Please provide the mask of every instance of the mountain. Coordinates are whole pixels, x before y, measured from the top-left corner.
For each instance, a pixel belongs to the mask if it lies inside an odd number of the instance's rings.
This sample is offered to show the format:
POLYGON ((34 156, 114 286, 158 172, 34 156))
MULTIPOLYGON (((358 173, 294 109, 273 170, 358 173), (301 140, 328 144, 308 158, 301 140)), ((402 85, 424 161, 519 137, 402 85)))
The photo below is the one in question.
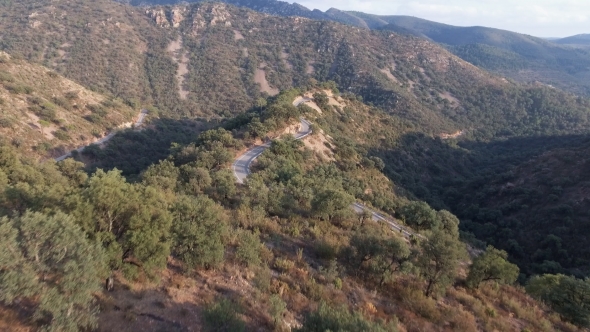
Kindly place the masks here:
POLYGON ((564 38, 557 39, 552 42, 559 44, 573 47, 580 48, 590 49, 590 34, 581 34, 577 35, 564 38))
MULTIPOLYGON (((282 16, 295 16, 304 17, 312 19, 325 19, 326 15, 319 10, 311 10, 297 3, 289 3, 284 1, 270 0, 229 0, 221 2, 235 6, 248 8, 260 12, 273 15, 282 16)), ((186 3, 196 3, 207 2, 198 0, 196 1, 169 0, 116 0, 119 2, 129 4, 135 6, 171 5, 186 3)))
POLYGON ((121 101, 93 92, 45 67, 14 58, 0 51, 0 136, 8 142, 18 147, 22 154, 44 158, 55 157, 75 148, 86 145, 97 139, 102 137, 115 128, 125 126, 131 126, 133 120, 139 112, 121 101))
POLYGON ((156 44, 163 38, 162 32, 151 25, 148 19, 137 10, 109 1, 100 0, 90 4, 85 1, 70 1, 63 0, 55 2, 35 1, 9 1, 1 2, 2 20, 0 24, 0 49, 16 57, 21 57, 31 62, 41 64, 97 92, 104 93, 130 101, 144 101, 149 103, 153 95, 152 91, 166 81, 161 76, 157 83, 146 72, 146 67, 155 70, 159 49, 156 44))
POLYGON ((519 81, 531 81, 536 80, 570 90, 579 93, 588 93, 590 85, 588 79, 590 60, 590 52, 561 47, 555 43, 531 36, 498 29, 483 27, 459 27, 434 22, 414 17, 404 16, 383 16, 373 15, 356 12, 349 12, 349 14, 363 19, 370 28, 390 30, 400 33, 406 32, 410 34, 427 38, 441 44, 448 45, 451 51, 463 59, 483 68, 493 71, 519 81))
MULTIPOLYGON (((346 12, 333 8, 329 9, 325 13, 318 10, 310 10, 296 3, 290 4, 282 1, 266 0, 262 1, 224 1, 227 3, 274 15, 287 16, 296 16, 319 20, 330 20, 358 27, 372 29, 382 29, 425 38, 447 46, 455 54, 465 60, 483 68, 521 82, 529 82, 538 81, 579 94, 590 94, 590 53, 582 49, 573 49, 535 37, 503 30, 483 27, 458 27, 407 16, 383 16, 350 11, 346 12)), ((124 1, 136 5, 175 4, 180 2, 175 0, 153 0, 149 1, 124 1)))
MULTIPOLYGON (((0 330, 209 331, 480 331, 584 331, 590 324, 588 238, 586 191, 586 158, 590 128, 590 99, 539 82, 519 83, 474 66, 410 26, 371 30, 332 21, 271 15, 223 3, 178 4, 135 7, 105 0, 27 0, 0 2, 0 48, 8 53, 0 56, 0 248, 0 330), (92 145, 61 162, 37 161, 43 143, 71 145, 88 143, 79 135, 109 128, 144 106, 150 110, 150 124, 139 130, 121 132, 103 146, 92 145), (235 162, 247 178, 243 184, 236 181, 235 162), (244 152, 258 156, 244 167, 244 152), (373 209, 357 215, 352 204, 373 209), (42 137, 45 124, 56 138, 42 137), (290 137, 305 130, 300 141, 290 137), (403 225, 402 233, 389 223, 403 225)), ((355 24, 377 24, 381 18, 361 19, 349 13, 331 10, 324 14, 355 24)), ((286 3, 251 2, 270 12, 274 5, 309 15, 319 13, 286 3)), ((492 45, 485 49, 503 54, 506 65, 518 54, 492 45)))
POLYGON ((553 42, 560 44, 565 44, 574 45, 578 44, 581 45, 585 45, 590 44, 590 34, 578 34, 580 35, 576 35, 559 39, 558 39, 553 42))
MULTIPOLYGON (((23 329, 149 331, 183 331, 202 327, 204 331, 285 330, 324 331, 326 326, 335 331, 407 331, 486 330, 584 331, 568 322, 580 316, 577 312, 558 315, 553 311, 570 305, 576 290, 560 289, 560 277, 542 291, 569 295, 560 306, 534 299, 520 287, 511 286, 518 276, 518 268, 506 260, 505 253, 489 247, 480 259, 468 257, 464 244, 459 241, 458 220, 447 211, 435 211, 423 202, 410 201, 397 194, 393 183, 381 174, 382 160, 368 156, 360 141, 348 131, 392 134, 390 115, 359 101, 354 95, 336 96, 333 82, 311 86, 309 90, 288 90, 214 129, 202 132, 193 143, 175 147, 167 158, 147 167, 136 182, 129 182, 116 170, 83 173, 82 164, 73 160, 39 164, 20 155, 17 148, 0 143, 1 244, 4 248, 2 264, 3 289, 11 291, 0 301, 0 326, 23 329), (357 200, 400 211, 407 223, 423 234, 406 239, 397 231, 354 213, 349 204, 357 200), (262 137, 276 137, 253 164, 246 185, 237 185, 228 165, 249 146, 256 147, 262 137), (314 132, 299 142, 282 134, 296 132, 300 115, 314 121, 314 132), (477 275, 492 259, 493 275, 499 279, 492 282, 477 275), (294 107, 296 100, 306 100, 306 106, 294 107), (43 277, 50 266, 53 275, 43 277), (53 283, 56 279, 76 282, 53 283), (37 247, 37 255, 26 255, 37 247)), ((577 286, 580 281, 564 279, 577 286)))

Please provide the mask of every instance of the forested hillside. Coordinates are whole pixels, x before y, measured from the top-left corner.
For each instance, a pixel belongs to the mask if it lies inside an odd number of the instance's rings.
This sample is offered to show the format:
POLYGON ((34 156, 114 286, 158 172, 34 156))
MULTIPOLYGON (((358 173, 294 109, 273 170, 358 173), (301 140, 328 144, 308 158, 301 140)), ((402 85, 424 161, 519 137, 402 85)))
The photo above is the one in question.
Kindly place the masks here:
POLYGON ((330 97, 334 85, 327 84, 312 91, 315 102, 297 108, 291 105, 300 92, 289 90, 219 128, 202 132, 193 143, 176 147, 168 158, 145 169, 137 182, 128 182, 117 170, 83 173, 81 164, 71 159, 58 163, 38 164, 20 156, 14 147, 2 144, 0 157, 1 202, 0 241, 5 249, 0 256, 3 324, 21 329, 42 327, 57 331, 75 331, 81 328, 127 331, 146 330, 188 330, 197 326, 205 331, 282 330, 310 331, 341 330, 388 331, 500 330, 505 331, 581 331, 567 320, 584 327, 586 312, 573 312, 553 298, 559 284, 583 287, 585 282, 560 276, 546 276, 535 279, 528 291, 552 304, 555 312, 526 294, 522 288, 510 286, 518 276, 518 267, 506 261, 506 253, 490 247, 471 263, 464 244, 458 240, 458 219, 448 212, 428 209, 426 215, 419 214, 425 204, 398 196, 379 170, 384 166, 380 158, 371 158, 354 138, 331 137, 323 133, 342 125, 343 107, 356 117, 372 122, 389 116, 350 98, 330 97), (395 208, 413 228, 425 236, 404 239, 400 234, 353 212, 349 205, 356 199, 388 209, 395 208), (236 152, 266 136, 278 137, 259 159, 245 185, 236 185, 228 166, 236 152), (300 143, 282 135, 302 115, 318 122, 313 134, 300 143), (101 291, 99 282, 112 273, 115 281, 113 292, 101 291))
MULTIPOLYGON (((534 39, 526 50, 544 59, 532 61, 510 47, 453 44, 447 49, 417 33, 415 20, 392 30, 371 30, 324 20, 270 15, 218 2, 135 7, 112 0, 0 1, 0 51, 0 94, 0 243, 4 249, 0 255, 0 329, 70 331, 98 329, 104 331, 176 330, 413 331, 583 331, 590 326, 590 262, 588 255, 587 156, 589 152, 590 99, 540 82, 522 84, 489 72, 459 58, 453 52, 487 69, 516 71, 532 67, 577 71, 585 62, 544 52, 546 45, 534 39), (71 159, 56 163, 50 157, 92 140, 128 121, 142 108, 149 109, 150 121, 143 129, 122 131, 105 145, 91 145, 71 159), (245 184, 238 184, 230 166, 237 156, 266 141, 269 146, 253 164, 245 184), (357 201, 400 223, 409 236, 350 208, 357 201), (302 117, 312 122, 312 134, 301 140, 292 139, 302 117), (115 282, 113 291, 102 290, 105 279, 115 282)), ((324 14, 340 21, 360 19, 360 15, 332 10, 324 14)), ((383 17, 364 17, 367 26, 389 22, 383 17)), ((284 15, 306 10, 283 2, 284 15)), ((273 1, 264 2, 255 9, 269 13, 273 1)))
POLYGON ((5 53, 0 53, 0 135, 18 149, 24 155, 41 157, 45 159, 62 155, 68 151, 88 144, 102 137, 115 128, 125 126, 130 127, 139 112, 138 108, 133 108, 119 99, 105 96, 90 91, 82 86, 62 77, 55 72, 47 68, 14 58, 5 53))
MULTIPOLYGON (((484 27, 462 27, 443 24, 415 17, 395 15, 376 15, 353 11, 342 11, 332 7, 325 12, 316 9, 311 10, 296 3, 291 4, 283 1, 271 0, 242 1, 236 0, 225 0, 224 3, 278 16, 293 16, 326 21, 332 21, 364 29, 374 29, 392 31, 399 34, 415 36, 439 43, 464 60, 480 67, 523 83, 538 81, 572 92, 590 95, 590 79, 588 67, 590 63, 590 55, 587 48, 587 36, 581 35, 554 41, 549 41, 536 37, 504 30, 484 27)), ((184 2, 176 0, 120 0, 120 2, 136 5, 172 5, 184 2)), ((188 3, 202 3, 202 0, 192 0, 188 3)))

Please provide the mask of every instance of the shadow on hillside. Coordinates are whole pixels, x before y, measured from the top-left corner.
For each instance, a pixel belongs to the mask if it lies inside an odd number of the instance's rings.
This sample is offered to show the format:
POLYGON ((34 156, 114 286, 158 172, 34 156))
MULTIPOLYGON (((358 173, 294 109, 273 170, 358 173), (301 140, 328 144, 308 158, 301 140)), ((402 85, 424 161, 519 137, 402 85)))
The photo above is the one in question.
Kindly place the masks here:
POLYGON ((437 210, 448 209, 461 219, 461 229, 472 233, 480 240, 508 251, 511 257, 519 262, 523 273, 566 273, 585 276, 590 269, 590 249, 585 245, 590 232, 590 226, 587 222, 590 214, 590 135, 549 136, 512 138, 490 142, 463 141, 453 142, 430 137, 413 132, 402 137, 398 146, 392 149, 373 149, 370 154, 381 157, 386 165, 386 174, 396 183, 408 191, 412 199, 424 200, 437 210))
POLYGON ((110 170, 116 168, 122 171, 125 176, 133 178, 151 165, 165 159, 169 156, 173 144, 185 145, 195 141, 201 132, 219 125, 217 121, 160 118, 153 121, 140 130, 127 129, 118 133, 103 146, 93 145, 87 146, 77 159, 83 161, 87 166, 88 171, 92 172, 98 169, 110 170))
POLYGON ((402 186, 417 198, 428 202, 437 209, 448 208, 448 203, 441 201, 439 197, 444 196, 447 187, 454 186, 470 185, 470 189, 476 190, 484 185, 488 181, 507 173, 515 167, 545 153, 560 149, 571 149, 590 145, 590 135, 545 136, 533 137, 517 137, 490 142, 464 141, 447 141, 437 138, 433 138, 420 133, 412 133, 404 135, 399 141, 396 148, 390 149, 370 149, 369 154, 377 156, 383 159, 386 165, 385 173, 397 184, 402 186))

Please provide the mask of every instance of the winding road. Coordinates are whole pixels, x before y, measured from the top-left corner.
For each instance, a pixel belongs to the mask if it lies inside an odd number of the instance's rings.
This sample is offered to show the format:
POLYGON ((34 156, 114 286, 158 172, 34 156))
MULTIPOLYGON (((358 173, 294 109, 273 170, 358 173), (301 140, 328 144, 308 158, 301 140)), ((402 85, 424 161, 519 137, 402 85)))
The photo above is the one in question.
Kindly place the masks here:
MULTIPOLYGON (((104 143, 108 141, 113 138, 116 134, 117 130, 115 129, 107 135, 90 144, 95 144, 99 145, 104 143)), ((134 123, 134 127, 137 127, 141 125, 145 119, 148 113, 147 109, 142 109, 139 114, 138 116, 138 120, 134 123)), ((56 162, 62 161, 70 157, 71 157, 73 151, 77 151, 79 153, 83 151, 86 147, 87 146, 83 146, 83 147, 78 148, 69 152, 68 153, 56 158, 55 159, 56 162)))
MULTIPOLYGON (((232 169, 238 183, 243 184, 245 180, 250 173, 250 167, 253 161, 264 152, 264 150, 270 147, 271 143, 267 141, 267 143, 253 147, 235 159, 234 163, 232 165, 232 169)), ((357 202, 355 202, 351 207, 359 214, 365 211, 371 212, 373 221, 383 222, 389 225, 394 230, 398 231, 404 236, 408 238, 413 235, 420 237, 423 237, 418 234, 410 232, 400 225, 393 219, 376 212, 365 206, 357 202)), ((312 132, 311 123, 301 117, 301 122, 299 130, 294 139, 302 139, 311 134, 312 132)), ((293 103, 294 107, 302 103, 313 100, 310 98, 298 97, 293 103)))

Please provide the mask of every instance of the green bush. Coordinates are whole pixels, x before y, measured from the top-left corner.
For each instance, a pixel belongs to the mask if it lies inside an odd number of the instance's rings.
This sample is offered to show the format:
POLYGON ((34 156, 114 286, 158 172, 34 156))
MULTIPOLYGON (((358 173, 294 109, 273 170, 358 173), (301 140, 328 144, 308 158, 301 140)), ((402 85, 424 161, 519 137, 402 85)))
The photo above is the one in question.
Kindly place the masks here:
MULTIPOLYGON (((191 269, 197 267, 203 267, 207 268, 216 266, 223 262, 225 250, 225 243, 224 238, 227 232, 227 226, 224 218, 223 209, 212 200, 203 195, 198 197, 188 196, 180 196, 177 201, 173 209, 175 220, 173 227, 173 232, 175 243, 173 251, 176 256, 180 258, 186 269, 191 269)), ((173 178, 175 185, 177 178, 173 178)), ((145 175, 144 176, 144 182, 146 182, 145 175)))
POLYGON ((239 307, 227 299, 220 299, 220 300, 210 305, 205 309, 203 314, 204 322, 204 326, 207 332, 208 331, 216 332, 221 331, 234 332, 245 331, 245 323, 238 317, 238 313, 241 311, 239 307))
POLYGON ((282 316, 285 311, 287 306, 285 302, 282 300, 280 296, 275 294, 270 297, 269 306, 269 312, 274 321, 275 324, 279 324, 278 323, 282 317, 282 316))
POLYGON ((73 100, 78 98, 78 92, 76 91, 68 91, 70 92, 66 92, 64 96, 65 96, 66 99, 73 100))
POLYGON ((16 94, 30 94, 34 91, 32 87, 24 85, 11 83, 5 84, 5 88, 11 93, 16 94))
POLYGON ((243 231, 239 237, 239 242, 238 247, 236 251, 236 257, 240 262, 249 266, 256 266, 261 264, 260 250, 262 245, 260 241, 259 235, 248 231, 243 231))
POLYGON ((12 128, 15 122, 12 118, 7 117, 3 117, 1 118, 0 119, 0 128, 12 128))
POLYGON ((14 77, 9 73, 4 71, 0 71, 0 82, 14 82, 14 77))
POLYGON ((319 240, 321 241, 316 241, 314 245, 314 251, 317 257, 321 259, 328 260, 333 260, 337 255, 337 251, 335 247, 327 242, 323 240, 319 240))
POLYGON ((60 140, 65 141, 71 139, 70 135, 66 132, 62 130, 58 130, 53 133, 54 136, 60 140))
POLYGON ((322 301, 317 311, 311 313, 306 316, 300 329, 294 330, 300 332, 314 332, 337 331, 353 331, 376 332, 393 332, 398 330, 394 322, 387 325, 379 322, 374 322, 366 319, 359 312, 352 312, 344 307, 331 307, 322 301))
POLYGON ((282 272, 286 272, 290 270, 295 266, 295 262, 292 261, 288 259, 277 258, 276 260, 275 258, 274 266, 275 268, 282 272))
POLYGON ((69 101, 69 100, 63 97, 54 97, 53 100, 55 104, 65 109, 70 111, 72 110, 72 106, 69 101))

